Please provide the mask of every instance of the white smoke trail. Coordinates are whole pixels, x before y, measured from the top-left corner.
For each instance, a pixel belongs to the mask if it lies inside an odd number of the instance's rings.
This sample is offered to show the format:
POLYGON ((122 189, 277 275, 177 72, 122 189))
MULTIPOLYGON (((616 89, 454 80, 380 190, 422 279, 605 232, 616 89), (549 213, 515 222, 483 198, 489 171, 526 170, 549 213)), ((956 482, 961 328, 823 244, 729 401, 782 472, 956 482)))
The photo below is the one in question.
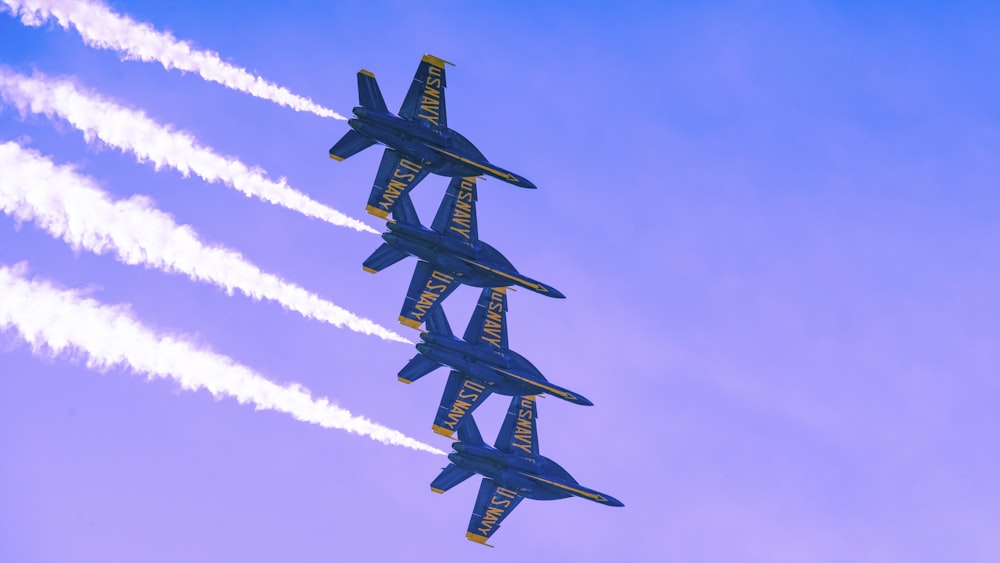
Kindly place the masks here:
POLYGON ((241 161, 216 154, 212 149, 200 146, 192 135, 157 123, 142 112, 123 107, 80 88, 68 80, 49 78, 37 72, 29 78, 0 65, 0 98, 17 107, 21 113, 43 114, 50 118, 60 116, 82 132, 88 142, 98 139, 125 152, 132 152, 139 161, 151 161, 156 169, 166 166, 176 169, 185 176, 193 173, 209 182, 222 182, 243 193, 333 224, 376 234, 375 230, 363 223, 312 199, 287 185, 284 180, 274 181, 267 178, 264 170, 249 167, 241 161))
POLYGON ((83 249, 99 254, 112 250, 124 264, 140 264, 163 271, 181 273, 194 280, 211 283, 231 293, 235 288, 252 298, 272 300, 309 318, 389 340, 410 343, 407 339, 367 319, 362 318, 274 275, 263 272, 237 252, 218 246, 206 246, 190 226, 178 226, 169 215, 155 208, 150 199, 140 196, 114 201, 89 178, 81 175, 68 166, 58 166, 36 152, 25 149, 13 142, 0 143, 0 210, 19 221, 33 221, 52 235, 65 241, 76 250, 83 249))
POLYGON ((244 92, 298 111, 307 111, 320 116, 342 120, 347 119, 333 111, 250 73, 246 70, 222 61, 217 53, 195 49, 189 42, 178 40, 169 33, 158 31, 148 24, 137 22, 128 17, 114 13, 103 3, 78 0, 1 0, 25 25, 38 26, 53 18, 67 31, 73 26, 80 34, 85 44, 95 48, 117 51, 123 59, 158 62, 166 69, 174 68, 198 73, 203 79, 221 84, 231 89, 244 92))
POLYGON ((47 352, 58 355, 78 351, 86 355, 88 367, 100 370, 123 366, 137 373, 176 381, 186 390, 206 389, 216 397, 231 396, 242 404, 251 403, 259 410, 274 410, 286 413, 298 420, 367 436, 379 442, 442 455, 442 451, 338 407, 325 398, 313 398, 308 390, 298 384, 280 385, 225 356, 201 348, 183 337, 155 333, 133 317, 127 307, 105 305, 81 295, 79 291, 58 289, 48 282, 26 279, 24 265, 0 268, 0 330, 14 329, 30 345, 36 354, 47 352))

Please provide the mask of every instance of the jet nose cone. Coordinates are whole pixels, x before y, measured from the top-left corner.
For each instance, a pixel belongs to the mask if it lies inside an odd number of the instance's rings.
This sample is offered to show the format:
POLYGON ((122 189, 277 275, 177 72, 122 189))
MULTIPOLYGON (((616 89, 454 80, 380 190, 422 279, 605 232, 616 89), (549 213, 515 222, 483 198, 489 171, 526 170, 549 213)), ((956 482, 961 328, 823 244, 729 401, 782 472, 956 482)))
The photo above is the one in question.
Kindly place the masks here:
POLYGON ((624 504, 620 501, 612 497, 608 497, 608 501, 607 504, 608 506, 619 507, 624 507, 624 504))

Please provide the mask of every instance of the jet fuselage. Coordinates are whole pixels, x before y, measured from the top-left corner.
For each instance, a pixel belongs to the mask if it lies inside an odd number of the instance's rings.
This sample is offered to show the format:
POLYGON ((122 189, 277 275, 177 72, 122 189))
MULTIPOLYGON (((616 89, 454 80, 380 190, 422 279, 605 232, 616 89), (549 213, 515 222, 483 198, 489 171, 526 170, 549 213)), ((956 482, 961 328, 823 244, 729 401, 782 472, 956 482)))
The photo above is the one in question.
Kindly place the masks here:
POLYGON ((516 491, 524 497, 536 500, 552 500, 578 496, 613 506, 624 506, 616 499, 579 485, 567 471, 551 460, 543 456, 531 458, 516 454, 502 452, 485 444, 467 444, 459 441, 453 445, 454 451, 448 455, 449 460, 457 466, 482 475, 495 481, 503 487, 516 491))
POLYGON ((489 163, 481 152, 467 139, 455 131, 448 128, 433 129, 423 120, 407 120, 393 114, 358 106, 353 111, 356 117, 348 120, 348 125, 357 132, 412 159, 418 161, 431 172, 445 177, 468 177, 486 174, 523 187, 534 188, 533 184, 524 178, 489 163))
POLYGON ((477 287, 500 287, 516 285, 553 297, 564 298, 563 294, 556 289, 526 277, 519 273, 501 253, 491 246, 481 241, 469 242, 428 229, 420 225, 396 222, 387 222, 388 232, 382 234, 382 238, 391 246, 425 261, 435 268, 461 278, 461 284, 477 287))
POLYGON ((420 335, 422 342, 416 345, 417 351, 429 359, 463 373, 480 384, 485 385, 491 392, 509 396, 520 395, 531 395, 544 393, 586 406, 593 405, 588 399, 548 382, 538 369, 518 353, 508 349, 495 349, 491 347, 474 344, 447 334, 425 332, 420 335))

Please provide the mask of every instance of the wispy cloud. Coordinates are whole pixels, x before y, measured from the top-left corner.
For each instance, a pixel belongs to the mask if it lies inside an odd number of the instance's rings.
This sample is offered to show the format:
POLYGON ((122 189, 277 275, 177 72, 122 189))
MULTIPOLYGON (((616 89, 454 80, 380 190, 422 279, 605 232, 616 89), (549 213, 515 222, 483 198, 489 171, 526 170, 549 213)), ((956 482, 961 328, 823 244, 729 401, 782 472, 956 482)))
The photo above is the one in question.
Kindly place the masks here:
POLYGON ((237 252, 224 247, 205 245, 191 226, 179 225, 167 214, 155 208, 151 200, 141 196, 115 201, 92 180, 67 166, 58 166, 35 151, 25 149, 14 142, 0 143, 0 210, 19 221, 32 221, 55 237, 63 240, 77 250, 83 249, 99 254, 112 251, 125 264, 146 266, 167 272, 184 274, 193 280, 208 282, 230 293, 235 289, 252 298, 273 300, 303 316, 388 340, 409 343, 407 339, 367 319, 361 318, 346 310, 272 274, 263 272, 237 252))
POLYGON ((158 62, 166 69, 174 68, 197 73, 205 80, 219 83, 229 88, 271 101, 294 110, 310 112, 323 117, 346 119, 341 115, 306 98, 293 93, 243 69, 222 61, 217 53, 197 49, 187 42, 178 40, 169 33, 156 30, 150 24, 137 22, 126 16, 118 14, 102 3, 77 0, 1 0, 25 25, 38 26, 53 19, 64 29, 76 28, 87 46, 116 51, 122 58, 150 62, 158 62))
POLYGON ((186 176, 193 173, 208 182, 221 182, 243 193, 333 224, 376 234, 375 230, 363 223, 316 201, 289 186, 283 179, 276 181, 269 179, 263 169, 250 167, 237 159, 220 155, 211 149, 200 145, 191 134, 157 123, 142 112, 124 107, 77 86, 71 80, 50 78, 38 73, 28 77, 0 65, 0 97, 23 113, 43 114, 50 118, 60 117, 82 132, 89 143, 97 139, 107 144, 135 155, 139 161, 150 162, 158 169, 165 166, 175 169, 186 176))
POLYGON ((202 348, 182 336, 156 333, 139 322, 124 305, 110 306, 82 296, 79 291, 60 289, 43 280, 28 280, 24 265, 12 267, 0 266, 0 330, 14 330, 28 343, 36 354, 84 353, 88 367, 99 370, 120 366, 151 377, 174 380, 187 390, 205 389, 218 398, 232 397, 242 404, 252 404, 257 410, 274 410, 288 414, 297 420, 366 436, 382 443, 443 455, 442 451, 338 407, 325 398, 314 398, 308 390, 297 384, 280 385, 227 357, 202 348))

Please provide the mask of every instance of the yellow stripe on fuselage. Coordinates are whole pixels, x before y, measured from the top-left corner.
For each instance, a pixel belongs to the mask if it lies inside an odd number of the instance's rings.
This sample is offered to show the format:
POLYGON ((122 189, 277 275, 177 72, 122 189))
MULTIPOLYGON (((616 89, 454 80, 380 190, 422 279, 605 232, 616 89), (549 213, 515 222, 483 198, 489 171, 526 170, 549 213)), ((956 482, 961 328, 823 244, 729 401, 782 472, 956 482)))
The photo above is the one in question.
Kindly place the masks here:
MULTIPOLYGON (((536 475, 530 475, 529 478, 536 480, 564 489, 573 493, 598 502, 607 502, 608 499, 598 494, 586 491, 557 482, 542 478, 536 475)), ((522 473, 523 475, 528 476, 527 474, 522 473)))
POLYGON ((439 148, 435 147, 430 147, 441 153, 471 165, 504 179, 509 181, 518 182, 518 178, 512 174, 487 166, 483 164, 439 148))
POLYGON ((529 383, 534 386, 544 389, 551 394, 561 397, 568 400, 573 400, 577 398, 573 395, 565 391, 528 378, 523 377, 499 368, 494 368, 495 370, 508 376, 529 383))
POLYGON ((543 286, 537 283, 529 281, 523 278, 518 277, 496 269, 488 267, 473 261, 463 258, 464 261, 472 265, 522 284, 527 287, 531 288, 541 293, 548 293, 547 289, 543 286))

